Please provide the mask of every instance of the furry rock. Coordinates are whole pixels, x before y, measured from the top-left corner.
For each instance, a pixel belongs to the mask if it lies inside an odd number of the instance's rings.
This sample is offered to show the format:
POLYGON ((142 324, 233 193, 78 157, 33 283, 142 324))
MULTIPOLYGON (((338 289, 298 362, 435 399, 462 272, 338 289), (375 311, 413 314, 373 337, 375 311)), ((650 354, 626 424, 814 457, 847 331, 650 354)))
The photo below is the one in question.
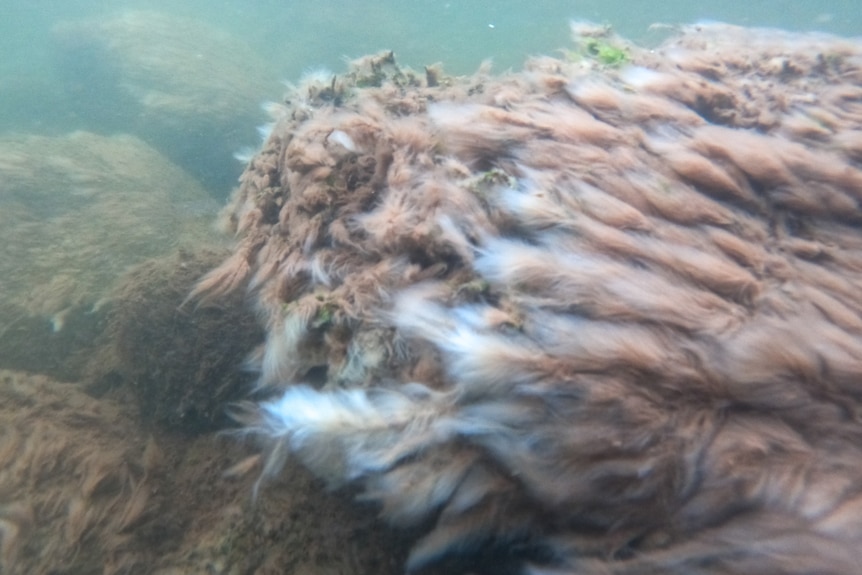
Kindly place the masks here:
POLYGON ((265 474, 273 474, 293 455, 334 485, 357 482, 393 523, 428 528, 409 558, 409 571, 452 560, 453 570, 579 574, 845 574, 862 572, 862 166, 862 45, 844 39, 709 24, 684 29, 655 51, 640 50, 601 30, 584 30, 626 55, 629 63, 618 69, 584 55, 563 60, 537 58, 516 74, 427 79, 397 67, 390 53, 362 59, 343 75, 296 86, 263 148, 253 157, 224 219, 239 241, 234 255, 201 282, 197 295, 205 298, 246 285, 270 331, 259 357, 261 389, 275 395, 239 415, 272 453, 265 474))

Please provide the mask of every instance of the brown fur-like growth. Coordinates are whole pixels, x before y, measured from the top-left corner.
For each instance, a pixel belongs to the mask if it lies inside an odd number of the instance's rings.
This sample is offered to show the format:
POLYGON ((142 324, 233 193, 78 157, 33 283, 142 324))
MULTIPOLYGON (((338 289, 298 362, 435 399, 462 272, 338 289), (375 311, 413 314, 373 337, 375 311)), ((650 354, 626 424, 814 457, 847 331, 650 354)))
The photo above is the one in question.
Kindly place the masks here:
POLYGON ((527 64, 524 72, 493 78, 484 73, 437 87, 403 81, 404 72, 361 86, 348 73, 338 105, 293 97, 244 177, 226 216, 240 241, 236 254, 205 280, 211 291, 247 284, 267 322, 268 341, 260 353, 263 385, 287 386, 284 396, 246 414, 251 431, 270 438, 274 456, 265 471, 274 472, 289 450, 330 482, 359 481, 393 523, 434 526, 415 547, 407 566, 417 570, 452 555, 531 564, 535 572, 594 574, 848 574, 862 570, 862 282, 859 134, 862 129, 862 46, 835 38, 711 25, 687 28, 655 51, 629 50, 632 65, 616 70, 543 58, 527 64))

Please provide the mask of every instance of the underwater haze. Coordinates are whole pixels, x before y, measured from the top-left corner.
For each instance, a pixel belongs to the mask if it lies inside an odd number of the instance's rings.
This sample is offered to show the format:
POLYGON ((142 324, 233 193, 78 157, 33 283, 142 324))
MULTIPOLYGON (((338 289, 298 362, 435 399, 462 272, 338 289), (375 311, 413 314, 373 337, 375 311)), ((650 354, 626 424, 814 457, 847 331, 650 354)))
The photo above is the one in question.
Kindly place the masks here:
MULTIPOLYGON (((138 0, 112 1, 82 0, 30 2, 3 0, 0 22, 0 131, 56 133, 79 127, 98 131, 102 126, 86 125, 68 105, 70 96, 58 85, 56 56, 51 45, 51 31, 59 22, 90 17, 104 18, 129 10, 150 10, 207 23, 247 42, 266 62, 274 78, 293 81, 307 69, 323 67, 339 72, 345 59, 384 49, 394 50, 400 62, 416 67, 441 61, 448 73, 471 73, 484 59, 493 58, 496 70, 519 66, 528 55, 548 53, 566 46, 569 39, 568 19, 578 19, 611 24, 623 37, 642 42, 656 42, 664 36, 650 25, 688 23, 705 19, 751 26, 777 27, 792 30, 819 30, 846 36, 862 36, 862 14, 858 0, 804 1, 798 0, 715 0, 711 2, 622 0, 541 1, 503 0, 415 0, 404 2, 385 0, 292 2, 284 0, 240 0, 200 1, 138 0)), ((98 105, 111 106, 110 93, 98 105)))
MULTIPOLYGON (((571 46, 569 20, 582 20, 611 25, 622 37, 644 45, 655 45, 672 33, 674 25, 710 20, 757 27, 774 27, 796 31, 817 30, 844 36, 862 36, 862 11, 857 0, 806 2, 795 0, 716 0, 707 4, 678 0, 656 2, 619 0, 545 1, 497 0, 413 0, 405 3, 387 0, 289 2, 282 0, 234 0, 208 1, 132 0, 108 2, 93 0, 30 2, 3 0, 0 24, 0 133, 54 135, 80 130, 104 134, 131 133, 167 152, 170 159, 188 170, 220 201, 229 193, 241 171, 241 163, 231 164, 226 150, 254 149, 258 141, 250 124, 267 121, 262 112, 252 121, 248 110, 221 124, 220 148, 200 150, 197 142, 213 135, 193 123, 172 121, 150 124, 148 134, 128 118, 148 122, 147 113, 128 107, 113 85, 126 79, 106 81, 105 70, 126 66, 143 70, 146 58, 161 58, 164 71, 173 67, 176 77, 186 74, 157 50, 134 61, 134 52, 153 51, 153 47, 126 46, 128 52, 106 62, 103 54, 112 52, 110 33, 145 41, 145 35, 135 36, 152 24, 141 22, 135 32, 115 29, 100 39, 101 47, 83 46, 87 27, 128 14, 146 12, 202 25, 196 36, 225 34, 250 51, 234 50, 236 61, 253 52, 256 67, 273 82, 268 87, 246 86, 257 102, 279 100, 284 89, 277 82, 294 82, 311 70, 344 71, 345 61, 381 50, 393 50, 399 63, 417 68, 439 62, 447 74, 471 74, 483 61, 492 60, 495 72, 519 68, 527 57, 539 54, 554 54, 571 46), (57 29, 70 22, 80 23, 78 37, 64 44, 57 29)), ((222 85, 228 90, 245 80, 223 74, 216 65, 209 80, 214 92, 222 85)), ((171 92, 174 88, 161 86, 159 80, 147 76, 133 88, 143 100, 142 90, 171 92)), ((149 43, 174 43, 154 30, 149 43)), ((208 48, 199 46, 191 58, 203 58, 208 48)), ((191 79, 189 85, 200 85, 204 80, 191 79)), ((188 40, 195 51, 194 33, 188 40)), ((176 60, 190 57, 176 52, 176 60)))
POLYGON ((862 0, 0 0, 0 575, 403 575, 643 575, 862 574, 862 119, 862 0))

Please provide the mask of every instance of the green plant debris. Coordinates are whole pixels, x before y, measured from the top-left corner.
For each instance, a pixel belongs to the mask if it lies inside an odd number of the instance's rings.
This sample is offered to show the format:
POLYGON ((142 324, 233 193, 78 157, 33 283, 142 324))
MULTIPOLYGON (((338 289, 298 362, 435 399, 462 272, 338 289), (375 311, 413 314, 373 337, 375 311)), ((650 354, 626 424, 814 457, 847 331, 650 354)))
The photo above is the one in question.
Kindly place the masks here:
POLYGON ((496 167, 472 177, 468 184, 468 190, 484 199, 488 191, 496 188, 507 187, 515 187, 517 184, 517 180, 502 170, 496 167))
POLYGON ((310 325, 315 329, 325 328, 332 323, 337 308, 336 304, 330 302, 326 302, 318 308, 317 312, 310 325))
POLYGON ((630 62, 631 58, 628 50, 613 32, 610 26, 590 24, 586 23, 573 28, 575 49, 565 49, 561 50, 566 60, 573 62, 584 60, 590 60, 606 67, 615 68, 630 62))
POLYGON ((630 58, 626 49, 618 46, 606 39, 592 37, 584 39, 583 48, 583 54, 596 60, 604 66, 613 67, 619 67, 628 62, 630 58))

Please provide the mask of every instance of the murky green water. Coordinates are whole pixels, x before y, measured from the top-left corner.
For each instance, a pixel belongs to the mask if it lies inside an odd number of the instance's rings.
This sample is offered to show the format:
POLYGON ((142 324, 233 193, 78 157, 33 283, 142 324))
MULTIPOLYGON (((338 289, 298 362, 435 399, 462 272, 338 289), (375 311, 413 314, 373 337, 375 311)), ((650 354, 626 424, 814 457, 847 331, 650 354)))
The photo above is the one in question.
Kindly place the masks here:
POLYGON ((804 30, 816 29, 844 35, 862 35, 862 14, 858 0, 803 2, 799 0, 715 0, 709 3, 672 0, 662 2, 635 0, 528 1, 522 0, 414 0, 407 2, 388 0, 337 1, 237 0, 202 1, 140 0, 111 1, 87 0, 30 2, 3 0, 0 22, 0 131, 56 133, 79 127, 98 130, 98 126, 83 126, 66 105, 71 96, 63 93, 54 80, 57 71, 50 45, 51 28, 58 22, 88 16, 102 17, 130 9, 152 9, 171 15, 195 18, 242 38, 267 61, 275 78, 294 79, 306 69, 323 66, 338 71, 344 57, 353 57, 384 48, 395 50, 401 61, 416 66, 440 61, 451 72, 467 73, 484 59, 493 58, 498 69, 516 66, 529 54, 548 52, 566 44, 569 35, 567 21, 573 18, 612 23, 623 36, 648 42, 656 36, 648 27, 655 23, 686 23, 700 19, 722 20, 740 24, 804 30))
MULTIPOLYGON (((254 503, 250 499, 262 460, 248 445, 231 442, 226 448, 205 434, 228 424, 225 405, 246 397, 256 375, 241 366, 265 337, 240 288, 223 304, 194 306, 185 298, 199 280, 231 251, 212 223, 244 168, 240 159, 254 154, 267 132, 265 102, 281 99, 285 85, 312 71, 325 70, 315 96, 327 106, 337 99, 334 76, 345 71, 344 60, 392 49, 399 63, 418 69, 439 62, 448 74, 468 74, 490 58, 495 72, 518 68, 527 57, 571 47, 570 20, 610 24, 622 37, 644 45, 657 44, 678 25, 702 20, 862 37, 862 0, 807 1, 803 0, 580 0, 0 0, 0 575, 39 573, 161 575, 184 573, 399 573, 408 545, 367 520, 368 509, 322 491, 297 465, 287 470, 283 484, 254 503)), ((826 133, 830 116, 802 106, 791 125, 816 137, 826 133)), ((857 124, 827 137, 860 156, 857 124)), ((260 172, 258 191, 284 201, 286 184, 260 172)), ((332 322, 332 304, 315 291, 315 330, 332 322)), ((316 380, 329 369, 312 353, 304 378, 316 380)), ((816 53, 828 69, 840 70, 841 51, 816 53)), ((331 128, 325 137, 346 149, 354 145, 348 134, 331 128)), ((464 186, 508 175, 495 169, 466 178, 464 186)), ((838 180, 843 173, 831 163, 820 172, 838 180)), ((837 372, 849 364, 836 344, 837 372)), ((250 262, 241 250, 233 266, 240 270, 250 262)), ((670 189, 656 179, 656 198, 670 189)), ((651 546, 666 535, 641 537, 651 546)), ((284 315, 295 302, 278 300, 284 315)), ((827 308, 843 318, 842 303, 827 308)), ((479 280, 458 286, 472 292, 479 280)), ((815 244, 800 240, 800 253, 815 244)))

